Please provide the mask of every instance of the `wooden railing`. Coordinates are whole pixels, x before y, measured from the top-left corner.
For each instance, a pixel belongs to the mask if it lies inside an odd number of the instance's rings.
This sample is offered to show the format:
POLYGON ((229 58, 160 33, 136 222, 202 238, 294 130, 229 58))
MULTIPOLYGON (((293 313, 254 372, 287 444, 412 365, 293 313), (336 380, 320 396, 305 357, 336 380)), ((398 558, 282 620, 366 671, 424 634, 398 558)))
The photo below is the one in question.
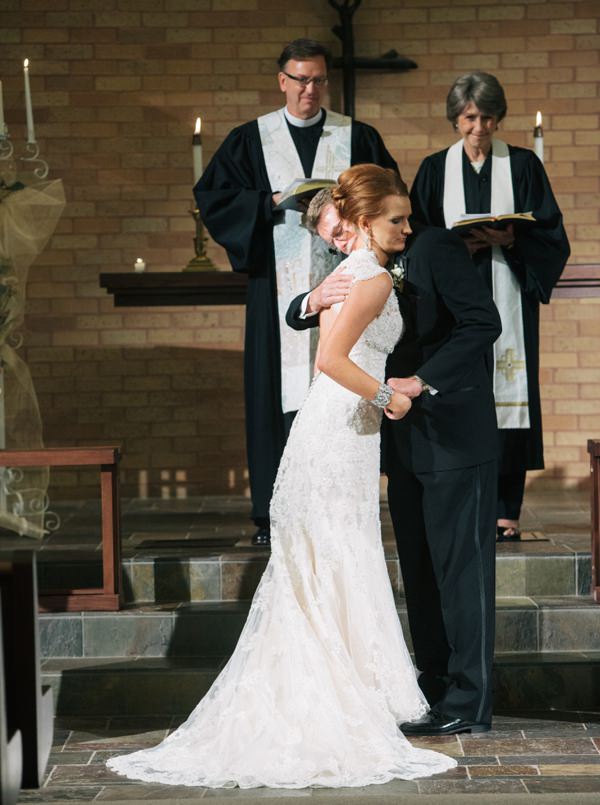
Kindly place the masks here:
POLYGON ((103 585, 97 588, 46 590, 40 597, 40 607, 47 610, 70 611, 97 610, 118 610, 120 606, 121 572, 120 555, 120 517, 118 463, 121 457, 120 447, 114 446, 78 447, 7 450, 0 450, 0 467, 17 467, 100 466, 103 585))

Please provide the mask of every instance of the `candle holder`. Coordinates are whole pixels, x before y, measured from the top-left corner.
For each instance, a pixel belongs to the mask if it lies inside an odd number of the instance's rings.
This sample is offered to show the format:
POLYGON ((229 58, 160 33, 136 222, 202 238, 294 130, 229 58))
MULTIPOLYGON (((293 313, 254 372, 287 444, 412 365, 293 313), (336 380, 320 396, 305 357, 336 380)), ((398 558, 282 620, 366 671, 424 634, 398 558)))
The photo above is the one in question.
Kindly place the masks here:
POLYGON ((4 132, 0 134, 0 188, 5 187, 11 187, 16 181, 16 168, 13 157, 14 151, 13 145, 8 133, 8 129, 5 127, 4 132))
MULTIPOLYGON (((8 129, 5 126, 5 131, 0 134, 0 162, 4 161, 8 163, 8 167, 0 166, 0 174, 4 179, 4 183, 8 185, 13 184, 16 178, 14 165, 11 166, 12 159, 14 154, 14 147, 12 142, 8 133, 8 129), (9 174, 9 181, 4 177, 9 174)), ((39 145, 35 142, 27 142, 25 148, 29 155, 19 157, 19 162, 38 163, 38 167, 33 169, 34 175, 39 179, 44 179, 48 176, 49 170, 49 166, 47 162, 39 157, 39 145)))
POLYGON ((0 160, 9 160, 12 156, 14 152, 14 148, 11 140, 8 133, 8 129, 5 127, 4 131, 0 133, 0 160))
POLYGON ((35 142, 26 142, 26 150, 31 155, 19 157, 20 161, 24 162, 39 163, 38 167, 33 169, 33 172, 36 177, 40 179, 44 179, 48 176, 49 168, 48 163, 39 157, 39 145, 35 142))
POLYGON ((194 243, 195 255, 183 270, 186 271, 212 271, 217 270, 216 268, 206 253, 206 247, 205 245, 208 240, 204 233, 204 227, 201 218, 199 209, 195 207, 190 212, 195 222, 195 233, 194 243))

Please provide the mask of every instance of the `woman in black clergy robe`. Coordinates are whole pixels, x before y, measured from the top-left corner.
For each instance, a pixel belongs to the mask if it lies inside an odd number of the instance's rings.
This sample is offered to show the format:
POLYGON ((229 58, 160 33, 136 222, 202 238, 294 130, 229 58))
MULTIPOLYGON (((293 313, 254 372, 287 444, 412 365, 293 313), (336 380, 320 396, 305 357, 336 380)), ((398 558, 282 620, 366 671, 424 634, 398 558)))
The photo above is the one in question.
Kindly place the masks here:
MULTIPOLYGON (((233 271, 249 274, 246 310, 245 351, 244 364, 247 451, 252 499, 252 518, 260 531, 268 535, 270 502, 274 481, 293 416, 282 412, 279 326, 273 231, 275 221, 272 194, 284 188, 270 188, 257 121, 253 120, 233 129, 215 153, 193 191, 204 223, 214 240, 226 248, 233 271)), ((397 171, 397 165, 387 150, 379 133, 369 125, 353 120, 351 132, 351 164, 374 163, 397 171)), ((314 125, 303 127, 288 125, 306 176, 310 177, 327 110, 322 108, 320 118, 314 125)))
MULTIPOLYGON (((506 113, 506 103, 502 87, 494 76, 479 71, 458 77, 447 96, 447 117, 462 138, 455 146, 427 157, 420 166, 411 191, 413 218, 430 225, 450 228, 458 219, 446 220, 457 209, 466 214, 497 214, 507 212, 531 212, 537 221, 532 225, 518 224, 499 230, 487 227, 469 229, 466 241, 475 264, 492 290, 502 319, 503 333, 511 335, 520 329, 525 361, 521 402, 505 402, 502 410, 501 396, 496 391, 499 426, 499 464, 497 530, 497 541, 520 540, 519 522, 527 469, 541 469, 544 465, 539 379, 539 303, 549 303, 552 291, 566 263, 570 250, 561 215, 542 163, 531 150, 503 144, 492 136, 506 113), (510 426, 520 405, 521 420, 516 427, 510 426), (495 266, 503 267, 505 276, 494 274, 495 266), (493 174, 497 183, 496 194, 492 185, 493 174), (504 176, 499 166, 503 160, 505 167, 504 176), (506 277, 506 272, 511 272, 514 279, 506 277)), ((493 371, 501 370, 512 381, 524 363, 513 360, 524 355, 497 351, 493 371)))

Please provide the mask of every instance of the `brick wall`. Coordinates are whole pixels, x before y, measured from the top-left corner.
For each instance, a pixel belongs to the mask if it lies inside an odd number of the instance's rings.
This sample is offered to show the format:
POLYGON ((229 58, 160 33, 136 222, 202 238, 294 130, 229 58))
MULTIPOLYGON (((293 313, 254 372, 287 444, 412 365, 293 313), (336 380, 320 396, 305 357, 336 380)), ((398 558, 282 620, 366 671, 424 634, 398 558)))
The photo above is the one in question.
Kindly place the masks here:
MULTIPOLYGON (((53 241, 31 270, 23 357, 28 361, 38 390, 47 444, 123 441, 126 493, 175 494, 242 492, 246 488, 241 377, 244 313, 238 308, 117 308, 98 286, 99 271, 126 271, 141 254, 151 270, 179 270, 192 257, 191 183, 191 132, 196 115, 202 114, 205 159, 233 126, 281 104, 274 77, 274 60, 285 40, 307 34, 339 47, 330 30, 338 16, 323 0, 5 0, 0 13, 0 65, 6 118, 18 151, 24 136, 22 60, 29 57, 36 129, 42 153, 65 185, 68 205, 53 241)), ((504 84, 510 108, 502 133, 512 144, 531 145, 535 110, 544 111, 546 165, 567 221, 575 263, 599 263, 599 2, 567 2, 472 0, 365 0, 355 19, 356 52, 376 56, 393 47, 417 61, 419 69, 403 74, 359 74, 356 116, 377 126, 410 182, 422 157, 454 140, 443 111, 447 87, 457 75, 474 67, 494 72, 504 84)), ((600 408, 599 300, 558 300, 542 313, 542 374, 548 468, 535 483, 576 484, 587 478, 585 439, 600 432, 595 422, 600 408)), ((76 474, 63 474, 65 495, 83 494, 76 474)), ((330 82, 331 107, 340 108, 340 75, 330 82)), ((213 260, 227 269, 222 250, 212 247, 213 260)))

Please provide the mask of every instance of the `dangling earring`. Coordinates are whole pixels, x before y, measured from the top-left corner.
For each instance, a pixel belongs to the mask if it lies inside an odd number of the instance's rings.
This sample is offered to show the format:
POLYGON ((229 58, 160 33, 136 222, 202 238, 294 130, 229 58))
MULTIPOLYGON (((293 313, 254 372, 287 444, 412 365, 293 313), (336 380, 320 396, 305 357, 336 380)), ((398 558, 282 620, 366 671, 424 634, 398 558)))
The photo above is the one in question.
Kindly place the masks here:
POLYGON ((369 231, 364 231, 362 228, 358 227, 358 233, 365 244, 367 251, 371 251, 371 235, 369 231))

